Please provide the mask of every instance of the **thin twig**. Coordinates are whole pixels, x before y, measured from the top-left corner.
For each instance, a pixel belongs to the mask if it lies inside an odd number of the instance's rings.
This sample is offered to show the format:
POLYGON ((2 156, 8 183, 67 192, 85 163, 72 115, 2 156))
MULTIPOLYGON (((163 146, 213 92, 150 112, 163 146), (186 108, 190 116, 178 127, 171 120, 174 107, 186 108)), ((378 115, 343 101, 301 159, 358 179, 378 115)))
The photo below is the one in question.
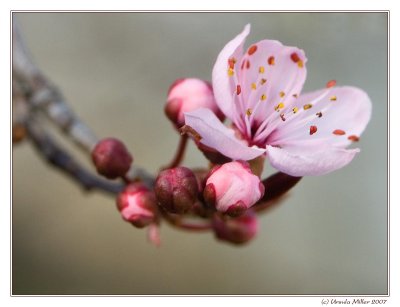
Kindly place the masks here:
POLYGON ((175 227, 187 230, 198 232, 209 231, 212 227, 210 222, 194 223, 189 222, 191 221, 186 220, 180 216, 174 216, 165 211, 163 208, 160 208, 160 212, 166 221, 171 225, 175 227))
POLYGON ((182 135, 181 134, 179 143, 177 149, 177 150, 173 159, 168 165, 163 167, 162 169, 165 169, 174 168, 180 165, 184 156, 188 140, 188 136, 186 135, 182 135))

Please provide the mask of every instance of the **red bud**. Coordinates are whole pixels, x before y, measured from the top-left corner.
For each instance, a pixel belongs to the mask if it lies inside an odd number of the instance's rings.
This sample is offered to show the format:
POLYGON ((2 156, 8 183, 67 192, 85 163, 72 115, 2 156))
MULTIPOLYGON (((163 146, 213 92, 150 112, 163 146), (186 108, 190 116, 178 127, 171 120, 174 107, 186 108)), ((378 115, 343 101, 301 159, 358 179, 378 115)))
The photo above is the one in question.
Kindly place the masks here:
POLYGON ((154 190, 159 204, 166 210, 171 213, 184 213, 188 211, 197 200, 198 192, 198 182, 193 172, 189 169, 185 167, 176 167, 178 168, 169 169, 162 171, 157 177, 154 190))
POLYGON ((144 227, 156 221, 157 219, 157 208, 155 196, 148 188, 141 183, 132 183, 127 186, 117 197, 117 207, 121 213, 123 219, 137 227, 140 228, 144 227))
POLYGON ((92 160, 96 167, 98 173, 104 176, 109 179, 114 179, 125 175, 130 168, 133 159, 131 155, 126 148, 124 144, 120 141, 116 139, 112 138, 107 138, 98 142, 92 152, 92 160))

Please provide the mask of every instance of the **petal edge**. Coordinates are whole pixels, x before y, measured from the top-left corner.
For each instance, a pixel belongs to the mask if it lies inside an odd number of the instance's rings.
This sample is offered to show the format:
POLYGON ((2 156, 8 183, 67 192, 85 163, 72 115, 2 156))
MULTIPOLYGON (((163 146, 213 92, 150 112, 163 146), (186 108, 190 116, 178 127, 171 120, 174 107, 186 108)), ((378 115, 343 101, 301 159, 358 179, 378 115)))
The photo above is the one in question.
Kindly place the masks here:
POLYGON ((285 149, 271 146, 267 146, 267 155, 272 166, 282 172, 292 176, 317 176, 326 174, 339 169, 351 162, 354 157, 360 150, 358 149, 345 149, 336 147, 332 147, 326 150, 322 151, 302 153, 295 153, 285 149))
POLYGON ((215 99, 219 107, 222 111, 228 118, 232 119, 233 115, 233 100, 232 96, 233 92, 228 74, 227 75, 228 61, 234 54, 237 57, 242 56, 242 51, 244 42, 246 38, 250 32, 250 24, 248 24, 244 27, 243 31, 225 45, 221 52, 220 52, 216 61, 213 68, 212 75, 212 81, 215 99))

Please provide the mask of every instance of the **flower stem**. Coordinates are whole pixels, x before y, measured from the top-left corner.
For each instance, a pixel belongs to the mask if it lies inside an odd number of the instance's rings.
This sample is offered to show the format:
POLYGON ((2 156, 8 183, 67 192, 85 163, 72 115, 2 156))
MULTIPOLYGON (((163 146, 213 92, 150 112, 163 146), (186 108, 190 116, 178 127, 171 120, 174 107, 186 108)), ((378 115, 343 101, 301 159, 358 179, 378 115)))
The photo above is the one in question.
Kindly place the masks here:
POLYGON ((182 162, 186 148, 188 137, 187 135, 181 135, 177 150, 173 159, 168 165, 163 167, 162 169, 167 169, 176 167, 182 162))
POLYGON ((180 216, 176 217, 172 215, 165 211, 165 210, 161 209, 160 211, 163 216, 168 223, 175 227, 187 230, 199 232, 203 231, 207 231, 211 229, 211 224, 209 223, 193 223, 188 221, 184 221, 180 216))

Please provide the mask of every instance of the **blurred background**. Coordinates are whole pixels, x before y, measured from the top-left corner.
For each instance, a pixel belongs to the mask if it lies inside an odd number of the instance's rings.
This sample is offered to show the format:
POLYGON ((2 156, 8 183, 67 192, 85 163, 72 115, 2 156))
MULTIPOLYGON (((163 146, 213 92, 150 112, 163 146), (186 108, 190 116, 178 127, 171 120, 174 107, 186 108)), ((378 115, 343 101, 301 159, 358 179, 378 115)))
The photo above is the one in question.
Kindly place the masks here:
MULTIPOLYGON (((85 194, 73 181, 46 165, 28 142, 13 147, 13 255, 12 272, 13 294, 224 294, 228 295, 253 294, 266 295, 325 294, 378 295, 388 293, 387 254, 387 19, 386 13, 16 13, 16 17, 36 63, 61 90, 77 114, 101 137, 114 136, 124 140, 135 156, 135 162, 153 172, 170 160, 178 140, 177 135, 162 112, 169 85, 179 77, 197 77, 209 80, 215 59, 224 45, 242 30, 245 24, 251 23, 252 29, 247 45, 265 38, 276 39, 287 45, 298 46, 306 51, 308 72, 305 91, 322 88, 329 79, 337 79, 339 85, 359 86, 369 94, 373 103, 373 118, 358 144, 362 151, 348 167, 325 176, 304 178, 291 192, 286 201, 260 217, 261 230, 257 238, 248 245, 238 247, 216 241, 211 233, 189 233, 174 229, 164 223, 161 229, 162 247, 156 248, 146 241, 146 233, 122 221, 112 198, 100 193, 85 194)), ((185 162, 186 166, 204 166, 207 162, 191 143, 185 162)), ((265 174, 274 172, 267 165, 265 174)), ((80 156, 89 165, 88 158, 80 156)))

